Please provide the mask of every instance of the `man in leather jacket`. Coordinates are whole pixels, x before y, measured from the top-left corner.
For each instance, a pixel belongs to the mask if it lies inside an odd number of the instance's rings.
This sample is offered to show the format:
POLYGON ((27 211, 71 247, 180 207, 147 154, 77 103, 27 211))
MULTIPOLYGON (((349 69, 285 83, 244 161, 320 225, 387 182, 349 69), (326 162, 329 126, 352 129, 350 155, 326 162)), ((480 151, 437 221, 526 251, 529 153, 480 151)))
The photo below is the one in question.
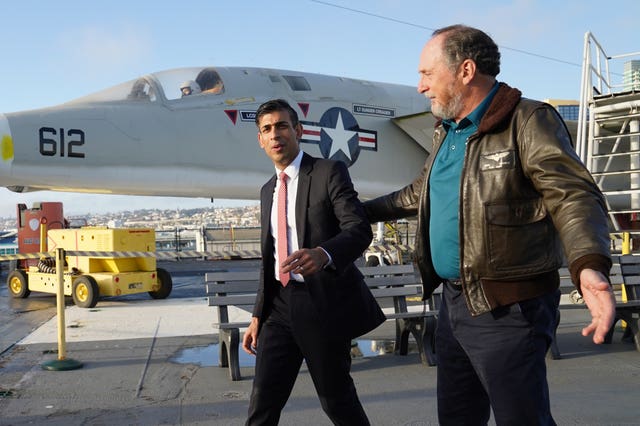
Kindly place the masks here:
POLYGON ((438 359, 438 411, 440 424, 487 424, 492 408, 496 424, 555 424, 550 409, 545 358, 553 334, 560 295, 558 269, 566 257, 574 282, 586 301, 593 319, 581 332, 586 336, 592 333, 594 343, 602 343, 614 320, 615 300, 607 277, 611 265, 605 199, 573 149, 567 127, 551 105, 523 98, 520 91, 496 80, 500 65, 500 54, 494 41, 479 29, 456 25, 436 30, 420 56, 418 91, 430 99, 433 114, 441 119, 435 127, 433 150, 419 176, 410 184, 395 192, 364 203, 370 222, 382 221, 417 215, 416 261, 422 276, 425 299, 444 282, 436 339, 438 359))

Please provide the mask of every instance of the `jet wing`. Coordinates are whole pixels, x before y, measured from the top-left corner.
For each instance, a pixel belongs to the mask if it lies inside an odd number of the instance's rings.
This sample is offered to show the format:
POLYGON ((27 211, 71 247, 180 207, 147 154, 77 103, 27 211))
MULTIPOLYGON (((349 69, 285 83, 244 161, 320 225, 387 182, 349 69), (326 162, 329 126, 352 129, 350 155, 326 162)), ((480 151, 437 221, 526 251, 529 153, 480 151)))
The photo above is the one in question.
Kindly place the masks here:
POLYGON ((412 114, 394 118, 391 121, 401 129, 421 146, 426 152, 431 153, 434 129, 436 119, 431 112, 420 112, 422 113, 412 114))

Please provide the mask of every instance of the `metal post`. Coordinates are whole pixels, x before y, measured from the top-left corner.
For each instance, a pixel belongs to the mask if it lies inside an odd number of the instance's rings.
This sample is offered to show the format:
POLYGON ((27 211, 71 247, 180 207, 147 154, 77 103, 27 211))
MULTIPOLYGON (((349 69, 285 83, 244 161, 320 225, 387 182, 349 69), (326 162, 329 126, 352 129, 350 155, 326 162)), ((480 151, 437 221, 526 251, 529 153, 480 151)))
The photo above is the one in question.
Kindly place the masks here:
POLYGON ((65 312, 64 289, 64 249, 60 248, 56 248, 56 261, 57 283, 57 295, 56 299, 57 305, 58 345, 58 360, 64 360, 66 357, 65 312))
POLYGON ((631 202, 631 209, 636 210, 640 208, 640 195, 637 190, 640 188, 640 154, 637 153, 640 151, 640 138, 637 134, 640 130, 640 120, 634 119, 629 122, 629 132, 633 135, 629 137, 631 154, 630 155, 630 161, 629 168, 632 172, 630 176, 631 202))
POLYGON ((42 368, 48 370, 60 371, 65 370, 72 370, 80 368, 84 365, 80 362, 66 358, 65 313, 64 284, 64 264, 65 254, 63 248, 56 248, 56 255, 57 290, 57 296, 56 300, 57 304, 58 345, 58 359, 53 361, 49 361, 42 364, 42 368))
MULTIPOLYGON (((631 253, 631 240, 629 232, 624 232, 623 234, 622 255, 627 255, 631 253)), ((624 281, 621 285, 621 300, 625 302, 627 301, 627 297, 626 288, 624 281)), ((621 320, 620 324, 623 329, 627 327, 626 321, 621 320)))
POLYGON ((378 222, 375 236, 374 241, 375 243, 382 244, 384 241, 384 226, 385 226, 384 222, 378 222))
POLYGON ((625 231, 622 235, 622 255, 626 255, 631 253, 631 248, 630 233, 625 231))
POLYGON ((40 252, 46 252, 47 250, 47 221, 45 217, 42 217, 40 221, 40 242, 39 246, 40 248, 40 252))

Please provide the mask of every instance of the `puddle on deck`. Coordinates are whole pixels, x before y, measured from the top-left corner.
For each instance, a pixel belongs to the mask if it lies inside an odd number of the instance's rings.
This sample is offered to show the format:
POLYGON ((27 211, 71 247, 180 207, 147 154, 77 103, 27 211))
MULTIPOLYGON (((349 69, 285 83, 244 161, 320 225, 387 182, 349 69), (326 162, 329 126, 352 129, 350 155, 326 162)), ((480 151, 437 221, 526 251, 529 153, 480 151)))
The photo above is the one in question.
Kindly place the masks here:
MULTIPOLYGON (((196 364, 202 366, 217 366, 219 361, 219 344, 210 344, 212 345, 187 348, 183 349, 174 357, 169 360, 172 362, 183 364, 196 364)), ((393 348, 394 342, 391 340, 369 340, 357 339, 351 349, 352 358, 356 359, 359 358, 373 357, 384 354, 393 353, 393 348)), ((247 354, 239 347, 239 361, 241 367, 250 367, 255 365, 255 357, 247 354)), ((409 352, 415 352, 415 344, 409 342, 409 352)))

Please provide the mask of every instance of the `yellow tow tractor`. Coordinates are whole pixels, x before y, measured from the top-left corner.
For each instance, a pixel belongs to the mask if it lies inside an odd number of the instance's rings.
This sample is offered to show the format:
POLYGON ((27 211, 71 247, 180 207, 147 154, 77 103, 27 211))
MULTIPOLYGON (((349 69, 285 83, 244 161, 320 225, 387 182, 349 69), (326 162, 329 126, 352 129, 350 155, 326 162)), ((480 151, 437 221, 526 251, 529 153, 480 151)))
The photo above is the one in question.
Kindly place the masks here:
MULTIPOLYGON (((172 280, 170 274, 164 269, 156 267, 156 259, 140 253, 140 256, 131 256, 131 252, 155 252, 155 233, 154 229, 140 228, 110 229, 106 227, 85 227, 77 229, 52 229, 47 232, 48 250, 62 248, 67 252, 77 252, 65 256, 64 277, 64 294, 72 297, 75 305, 85 308, 93 308, 101 296, 119 296, 147 292, 155 299, 163 299, 168 297, 172 290, 172 280)), ((7 283, 10 294, 16 298, 27 298, 32 290, 56 294, 57 277, 55 259, 51 258, 42 258, 36 266, 30 266, 26 269, 16 269, 9 274, 7 283)))

